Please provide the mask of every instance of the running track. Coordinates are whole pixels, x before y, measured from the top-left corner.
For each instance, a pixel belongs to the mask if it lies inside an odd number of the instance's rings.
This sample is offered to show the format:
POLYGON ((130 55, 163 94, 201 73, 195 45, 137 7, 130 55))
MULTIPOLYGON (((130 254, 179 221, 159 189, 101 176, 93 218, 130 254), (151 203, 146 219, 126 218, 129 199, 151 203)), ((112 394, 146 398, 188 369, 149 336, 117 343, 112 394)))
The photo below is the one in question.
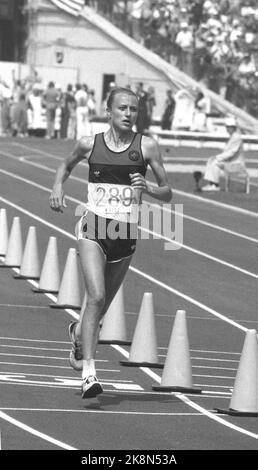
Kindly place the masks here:
MULTIPOLYGON (((2 269, 0 287, 0 365, 1 397, 0 414, 1 444, 3 450, 34 450, 79 449, 114 450, 118 449, 173 450, 256 450, 258 445, 258 418, 231 417, 214 413, 214 407, 228 408, 235 376, 247 329, 257 329, 257 281, 258 277, 257 254, 257 214, 228 207, 201 199, 189 192, 175 191, 173 203, 184 204, 184 241, 180 250, 164 251, 165 239, 138 241, 137 253, 124 283, 125 303, 128 337, 132 337, 144 291, 153 293, 160 361, 164 363, 175 314, 178 309, 186 309, 194 384, 202 389, 202 395, 189 395, 152 392, 152 386, 160 382, 162 370, 143 368, 123 368, 118 361, 128 357, 129 346, 99 345, 97 357, 98 374, 103 383, 105 392, 98 399, 83 401, 80 395, 80 375, 68 366, 69 344, 67 329, 69 322, 79 314, 73 310, 53 310, 48 305, 56 299, 52 296, 32 293, 34 281, 14 280, 15 269, 2 269)), ((87 165, 79 165, 65 185, 68 206, 63 215, 54 213, 48 208, 48 199, 56 167, 71 148, 72 143, 29 139, 2 139, 0 155, 0 208, 6 208, 9 228, 14 216, 20 216, 24 242, 30 225, 36 225, 40 259, 43 260, 49 236, 57 236, 61 273, 64 267, 68 249, 76 246, 73 230, 75 208, 86 196, 87 165)))

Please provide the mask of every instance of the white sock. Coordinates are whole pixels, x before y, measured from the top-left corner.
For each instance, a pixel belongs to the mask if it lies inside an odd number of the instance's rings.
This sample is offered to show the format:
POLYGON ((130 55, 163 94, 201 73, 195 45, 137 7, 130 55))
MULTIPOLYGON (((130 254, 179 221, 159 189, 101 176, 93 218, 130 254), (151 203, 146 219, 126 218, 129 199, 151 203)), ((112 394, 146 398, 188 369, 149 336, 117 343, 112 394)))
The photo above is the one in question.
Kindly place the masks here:
POLYGON ((94 359, 89 359, 91 360, 83 360, 83 366, 82 377, 85 378, 86 378, 92 375, 95 376, 96 376, 95 362, 94 359))

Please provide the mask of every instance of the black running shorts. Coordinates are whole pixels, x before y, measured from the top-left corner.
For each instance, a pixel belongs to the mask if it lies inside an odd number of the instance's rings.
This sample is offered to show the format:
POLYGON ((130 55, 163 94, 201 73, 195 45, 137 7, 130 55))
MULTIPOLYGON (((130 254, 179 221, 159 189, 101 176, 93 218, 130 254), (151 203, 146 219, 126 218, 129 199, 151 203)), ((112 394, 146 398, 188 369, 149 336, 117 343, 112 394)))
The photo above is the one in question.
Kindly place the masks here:
POLYGON ((128 257, 132 256, 136 249, 137 233, 137 224, 128 223, 115 221, 114 219, 105 218, 97 215, 90 211, 87 211, 80 219, 76 226, 75 232, 78 240, 83 239, 91 240, 99 245, 104 253, 108 262, 116 262, 128 257))

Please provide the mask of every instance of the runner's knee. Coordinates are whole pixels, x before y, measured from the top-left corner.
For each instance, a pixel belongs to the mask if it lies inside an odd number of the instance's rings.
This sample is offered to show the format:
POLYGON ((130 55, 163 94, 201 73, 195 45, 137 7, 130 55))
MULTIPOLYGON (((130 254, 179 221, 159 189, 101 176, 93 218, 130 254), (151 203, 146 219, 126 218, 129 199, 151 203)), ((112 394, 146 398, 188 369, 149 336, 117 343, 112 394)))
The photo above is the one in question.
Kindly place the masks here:
POLYGON ((101 290, 96 291, 91 293, 88 293, 87 304, 87 306, 93 306, 99 309, 103 309, 103 308, 105 304, 105 292, 101 290))

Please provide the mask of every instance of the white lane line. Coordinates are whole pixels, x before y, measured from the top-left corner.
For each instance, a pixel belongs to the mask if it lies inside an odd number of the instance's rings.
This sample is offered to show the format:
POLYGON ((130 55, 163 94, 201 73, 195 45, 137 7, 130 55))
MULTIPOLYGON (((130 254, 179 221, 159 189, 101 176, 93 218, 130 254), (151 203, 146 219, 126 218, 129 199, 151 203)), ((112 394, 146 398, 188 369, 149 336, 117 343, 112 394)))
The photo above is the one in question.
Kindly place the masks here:
POLYGON ((205 353, 214 354, 218 354, 222 355, 220 354, 231 355, 238 355, 239 357, 240 353, 236 352, 228 351, 224 351, 208 350, 203 350, 195 349, 191 349, 191 351, 196 352, 205 353))
MULTIPOLYGON (((12 362, 0 361, 0 364, 11 366, 9 365, 22 366, 20 365, 24 366, 40 368, 41 367, 45 368, 58 369, 66 369, 70 370, 71 368, 71 366, 63 366, 58 364, 58 365, 40 364, 30 363, 18 362, 20 363, 12 362)), ((104 372, 107 370, 105 369, 97 369, 103 372, 104 372)))
MULTIPOLYGON (((225 351, 208 350, 204 349, 200 350, 201 349, 190 349, 191 352, 194 352, 199 353, 197 352, 204 353, 215 354, 224 355, 222 354, 229 355, 239 355, 241 354, 237 352, 225 351)), ((167 347, 163 347, 159 346, 158 349, 165 350, 167 350, 167 347)))
POLYGON ((197 360, 208 361, 217 362, 221 362, 225 363, 226 362, 230 362, 230 363, 234 362, 238 363, 240 361, 232 359, 216 358, 199 357, 197 357, 191 356, 192 359, 197 360))
MULTIPOLYGON (((176 161, 172 163, 167 162, 163 164, 167 173, 176 173, 191 174, 195 171, 205 172, 206 165, 203 164, 199 162, 194 163, 183 163, 176 161)), ((253 167, 249 167, 248 169, 248 173, 251 179, 252 178, 257 178, 258 174, 258 169, 253 167)), ((241 178, 236 176, 234 179, 239 182, 244 181, 241 178)))
POLYGON ((196 365, 192 365, 192 368, 199 369, 204 369, 215 370, 232 371, 237 371, 237 368, 220 367, 210 366, 212 365, 206 366, 196 365))
MULTIPOLYGON (((200 256, 217 263, 253 278, 258 279, 258 274, 252 272, 240 267, 208 254, 199 250, 193 248, 183 243, 178 242, 162 235, 161 234, 145 228, 139 225, 138 229, 141 231, 146 232, 158 238, 166 241, 177 246, 193 253, 200 256)), ((32 182, 32 181, 7 171, 0 169, 0 172, 7 175, 11 177, 22 181, 30 185, 42 190, 46 192, 51 192, 50 189, 36 183, 32 182)), ((71 201, 77 204, 83 204, 83 201, 77 199, 66 195, 66 199, 71 201)))
MULTIPOLYGON (((191 156, 173 156, 171 157, 163 157, 163 160, 164 162, 173 164, 174 162, 176 163, 184 161, 188 162, 189 161, 194 163, 201 162, 207 162, 207 157, 197 156, 199 157, 191 156)), ((257 158, 246 157, 245 160, 246 163, 253 163, 257 165, 257 162, 258 164, 257 158)))
MULTIPOLYGON (((126 394, 140 395, 144 397, 149 396, 149 395, 157 398, 157 392, 152 392, 144 390, 137 390, 121 389, 123 388, 117 389, 114 388, 110 389, 105 387, 103 391, 112 393, 112 395, 116 393, 122 394, 126 394)), ((211 391, 203 390, 201 397, 202 399, 209 398, 218 398, 223 399, 227 398, 233 394, 229 392, 216 390, 211 391)), ((78 387, 69 386, 71 387, 63 386, 57 386, 59 387, 46 385, 45 384, 44 388, 56 388, 64 390, 77 390, 78 392, 78 387)), ((7 383, 9 382, 2 382, 2 385, 10 385, 14 386, 16 385, 26 387, 37 387, 40 385, 28 384, 25 383, 21 384, 17 384, 13 382, 7 383)), ((168 392, 163 392, 159 394, 163 396, 171 397, 171 392, 167 393, 168 392)), ((188 395, 191 396, 191 394, 188 395)))
MULTIPOLYGON (((186 295, 151 276, 136 268, 131 265, 128 269, 164 289, 170 292, 203 310, 220 319, 232 325, 245 332, 247 331, 247 328, 223 315, 211 308, 187 295, 186 295)), ((2 200, 5 204, 15 208, 19 211, 38 221, 47 226, 49 226, 58 232, 73 240, 76 240, 76 237, 68 232, 52 224, 30 212, 18 205, 11 202, 5 198, 0 195, 0 200, 2 200)), ((74 312, 70 309, 66 309, 67 312, 77 319, 79 318, 79 315, 74 312)), ((46 295, 50 297, 55 301, 55 298, 51 293, 46 295)), ((37 286, 36 281, 29 281, 32 285, 37 286)))
MULTIPOLYGON (((81 387, 81 378, 74 377, 70 379, 71 378, 60 378, 53 376, 49 376, 53 380, 37 380, 33 379, 26 374, 18 373, 14 374, 0 373, 0 383, 6 383, 16 385, 28 385, 49 386, 56 388, 64 387, 69 389, 72 387, 76 387, 77 389, 81 387)), ((143 390, 143 388, 137 384, 133 383, 116 381, 105 379, 107 380, 102 381, 102 377, 100 377, 100 380, 105 386, 110 385, 116 389, 129 390, 143 390)))
MULTIPOLYGON (((71 384, 66 384, 49 382, 39 381, 28 381, 20 379, 15 381, 6 379, 7 380, 1 380, 1 385, 10 385, 18 387, 34 387, 38 388, 39 387, 44 388, 68 390, 73 390, 77 391, 80 390, 80 386, 81 382, 77 384, 75 380, 71 381, 70 380, 71 384)), ((107 392, 112 392, 116 390, 120 390, 121 391, 126 390, 127 392, 131 391, 135 392, 143 389, 142 387, 136 384, 126 384, 114 382, 102 382, 104 391, 107 392), (111 386, 114 388, 107 388, 107 386, 111 386)))
POLYGON ((26 305, 18 304, 20 305, 14 304, 6 304, 0 303, 1 308, 2 307, 19 308, 28 308, 39 309, 43 309, 50 308, 47 306, 31 305, 26 305))
MULTIPOLYGON (((165 207, 162 208, 166 212, 170 212, 177 215, 179 216, 183 216, 184 219, 189 220, 222 232, 244 239, 251 242, 258 243, 258 239, 240 233, 223 227, 219 225, 212 224, 201 219, 197 218, 184 214, 179 213, 170 209, 170 211, 165 207)), ((25 157, 20 157, 18 161, 24 162, 29 165, 39 168, 52 173, 56 173, 56 170, 44 165, 33 162, 27 161, 25 157)), ((73 175, 70 175, 70 179, 87 185, 87 180, 77 177, 73 175)), ((148 201, 148 204, 152 207, 156 208, 160 208, 159 204, 152 203, 148 201)), ((10 158, 14 158, 17 162, 17 159, 10 154, 6 154, 10 158)))
POLYGON ((45 356, 35 355, 25 354, 21 354, 3 353, 1 351, 0 356, 15 357, 33 358, 42 359, 51 359, 56 360, 67 361, 68 359, 68 357, 63 357, 45 356))
POLYGON ((193 377, 202 377, 215 379, 232 380, 230 381, 235 380, 235 377, 233 376, 215 375, 199 374, 193 374, 193 377))
POLYGON ((227 262, 218 258, 201 251, 193 248, 189 246, 184 243, 180 243, 167 237, 163 236, 158 233, 145 228, 141 226, 137 227, 141 231, 145 232, 150 233, 156 237, 171 243, 188 251, 197 255, 205 258, 232 269, 254 278, 258 280, 258 274, 249 271, 245 269, 235 265, 227 262))
POLYGON ((187 404, 192 408, 207 416, 207 417, 216 421, 224 426, 226 426, 236 431, 246 435, 255 439, 258 439, 258 434, 249 431, 245 429, 235 425, 232 423, 228 422, 220 417, 205 409, 199 405, 195 403, 187 397, 185 395, 181 395, 181 396, 177 395, 183 402, 187 404))
MULTIPOLYGON (((198 405, 183 394, 177 393, 173 393, 170 395, 174 395, 192 408, 196 409, 198 411, 209 418, 218 422, 224 426, 229 427, 229 428, 253 438, 258 439, 258 435, 238 426, 236 426, 215 414, 198 405)), ((150 377, 154 379, 157 383, 161 383, 161 377, 148 368, 139 368, 144 372, 150 377)), ((128 359, 129 355, 122 347, 117 345, 113 345, 112 347, 117 350, 120 354, 128 359)), ((229 387, 224 387, 227 388, 229 387)))
POLYGON ((52 154, 41 150, 33 147, 27 146, 25 144, 17 143, 12 142, 11 145, 14 146, 23 148, 30 151, 35 152, 46 157, 55 159, 59 160, 63 160, 63 157, 52 154))
MULTIPOLYGON (((39 350, 42 351, 42 350, 51 351, 68 352, 70 352, 70 349, 52 348, 42 348, 30 346, 9 345, 7 344, 0 344, 0 347, 10 348, 19 349, 39 350)), ((108 362, 105 360, 103 360, 103 362, 108 362)))
POLYGON ((94 410, 86 409, 82 410, 70 409, 59 409, 29 408, 0 408, 0 409, 8 411, 23 411, 52 412, 57 413, 59 412, 64 413, 62 412, 73 413, 82 413, 105 414, 128 415, 154 416, 201 416, 201 413, 177 412, 179 413, 173 412, 152 412, 130 411, 124 411, 94 410))
MULTIPOLYGON (((66 341, 49 340, 43 339, 45 340, 34 339, 28 338, 10 337, 4 336, 0 336, 0 339, 17 341, 32 342, 41 343, 45 343, 70 344, 70 342, 66 341)), ((1 260, 1 256, 0 258, 1 260)))
MULTIPOLYGON (((55 351, 64 352, 70 352, 70 349, 50 348, 41 348, 29 346, 22 346, 14 345, 0 344, 0 347, 19 349, 39 350, 55 351)), ((102 362, 106 363, 109 362, 108 360, 104 359, 96 359, 96 362, 102 362)), ((34 357, 38 357, 40 356, 36 356, 34 357)))
POLYGON ((173 189, 174 193, 188 198, 196 200, 205 204, 212 205, 213 205, 220 208, 233 211, 245 215, 256 218, 258 218, 258 213, 234 206, 217 201, 209 199, 189 193, 186 192, 181 190, 173 189))
POLYGON ((42 433, 31 427, 9 416, 5 413, 2 411, 0 411, 0 418, 25 431, 51 443, 58 447, 60 447, 66 450, 77 450, 77 449, 58 440, 53 438, 46 434, 42 433))
MULTIPOLYGON (((188 317, 188 319, 191 320, 201 320, 202 322, 207 321, 218 321, 218 319, 216 318, 207 317, 192 315, 189 312, 188 317)), ((162 317, 166 318, 173 319, 175 318, 175 314, 171 313, 172 314, 163 314, 155 313, 155 315, 157 318, 162 317)), ((253 319, 251 320, 247 320, 242 318, 237 320, 241 323, 251 323, 253 324, 258 323, 258 320, 253 319)), ((138 316, 138 312, 124 312, 128 315, 138 316)), ((227 318, 231 318, 230 316, 227 318)))
MULTIPOLYGON (((64 375, 63 376, 50 374, 48 374, 30 373, 24 372, 4 371, 5 372, 0 372, 0 376, 11 376, 9 375, 16 376, 22 376, 20 375, 31 377, 45 377, 49 378, 58 379, 77 380, 76 379, 74 376, 70 376, 64 375)), ((113 382, 126 383, 133 383, 133 381, 131 380, 113 379, 112 377, 112 384, 113 382)), ((105 383, 110 383, 110 380, 102 378, 100 379, 105 383)), ((82 379, 78 378, 79 382, 82 379)))
POLYGON ((247 328, 223 315, 213 309, 185 294, 171 287, 164 283, 132 266, 128 269, 130 269, 135 273, 170 292, 192 304, 203 310, 224 321, 232 325, 245 332, 247 331, 247 328))
MULTIPOLYGON (((182 214, 177 211, 175 211, 171 209, 171 213, 172 213, 178 216, 183 216, 184 219, 192 221, 200 224, 201 225, 206 226, 215 230, 226 233, 233 236, 238 237, 243 239, 254 243, 258 243, 258 239, 253 237, 248 236, 232 230, 225 228, 220 225, 216 225, 198 218, 191 216, 187 215, 184 213, 182 214)), ((151 204, 153 208, 154 207, 158 208, 161 207, 156 204, 151 204)), ((166 209, 164 206, 164 211, 166 211, 166 209)))

